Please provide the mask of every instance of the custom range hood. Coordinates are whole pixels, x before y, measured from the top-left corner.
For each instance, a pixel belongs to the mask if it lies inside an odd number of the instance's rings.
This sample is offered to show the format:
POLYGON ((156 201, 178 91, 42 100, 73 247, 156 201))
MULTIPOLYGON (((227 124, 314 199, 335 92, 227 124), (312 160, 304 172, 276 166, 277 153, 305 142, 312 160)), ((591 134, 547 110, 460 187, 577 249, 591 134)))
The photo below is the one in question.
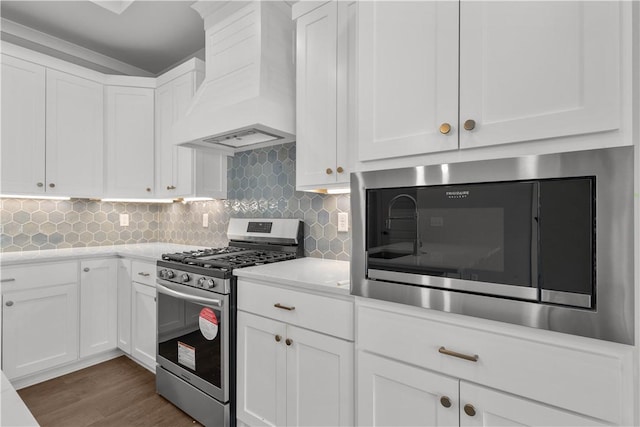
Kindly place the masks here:
POLYGON ((175 142, 180 145, 198 149, 213 149, 229 153, 270 145, 295 141, 295 69, 293 53, 295 29, 289 4, 279 1, 220 1, 201 0, 192 6, 204 18, 206 41, 206 75, 185 116, 176 122, 173 129, 175 142))

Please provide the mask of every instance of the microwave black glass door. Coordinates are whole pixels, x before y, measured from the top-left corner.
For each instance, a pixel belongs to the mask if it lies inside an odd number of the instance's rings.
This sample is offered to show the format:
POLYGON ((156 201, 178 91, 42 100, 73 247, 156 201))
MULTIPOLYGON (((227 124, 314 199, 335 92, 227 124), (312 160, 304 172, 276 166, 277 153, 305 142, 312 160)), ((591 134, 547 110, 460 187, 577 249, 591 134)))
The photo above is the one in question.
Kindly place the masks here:
POLYGON ((158 354, 183 369, 219 389, 222 388, 224 361, 222 350, 224 323, 222 311, 218 308, 191 302, 158 292, 158 354))
POLYGON ((367 191, 367 255, 368 269, 384 270, 388 271, 527 287, 537 287, 537 236, 538 182, 509 182, 501 183, 374 189, 367 191))

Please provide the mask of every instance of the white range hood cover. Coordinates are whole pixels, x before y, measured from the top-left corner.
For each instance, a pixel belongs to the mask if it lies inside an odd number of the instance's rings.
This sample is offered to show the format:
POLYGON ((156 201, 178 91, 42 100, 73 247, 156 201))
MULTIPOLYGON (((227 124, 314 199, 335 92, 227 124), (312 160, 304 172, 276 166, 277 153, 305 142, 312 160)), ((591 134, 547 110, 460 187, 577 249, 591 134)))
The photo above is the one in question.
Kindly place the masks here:
POLYGON ((295 69, 293 56, 294 42, 294 25, 289 4, 279 1, 239 1, 217 2, 202 0, 191 6, 200 13, 205 22, 206 46, 206 75, 185 116, 174 124, 174 135, 177 144, 199 149, 213 149, 230 153, 295 140, 295 69))

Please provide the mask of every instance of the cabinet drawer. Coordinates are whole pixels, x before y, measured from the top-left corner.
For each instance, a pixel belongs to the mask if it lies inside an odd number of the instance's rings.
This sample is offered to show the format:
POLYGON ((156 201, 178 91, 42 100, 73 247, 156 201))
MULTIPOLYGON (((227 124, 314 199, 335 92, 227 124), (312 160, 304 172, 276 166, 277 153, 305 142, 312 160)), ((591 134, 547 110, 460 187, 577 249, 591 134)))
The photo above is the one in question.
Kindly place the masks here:
POLYGON ((580 345, 568 335, 566 340, 556 339, 545 342, 528 334, 525 328, 520 328, 522 334, 493 332, 471 324, 456 324, 451 320, 423 317, 413 308, 402 310, 392 305, 390 310, 358 305, 357 316, 359 349, 372 352, 458 378, 463 379, 618 424, 622 415, 629 386, 624 378, 631 374, 624 369, 631 357, 631 347, 595 342, 591 345, 580 345), (442 348, 478 358, 476 362, 438 352, 442 348))
POLYGON ((154 263, 133 260, 132 263, 132 281, 151 286, 155 287, 156 283, 156 267, 155 263, 154 263))
POLYGON ((2 267, 1 276, 1 282, 3 291, 21 290, 46 286, 62 285, 66 284, 77 283, 78 279, 78 263, 74 261, 70 262, 33 264, 7 267, 2 267))
POLYGON ((324 296, 256 283, 245 279, 239 279, 238 284, 238 309, 285 322, 291 324, 349 340, 353 340, 354 333, 353 326, 353 302, 324 296), (282 308, 275 307, 281 305, 282 308))

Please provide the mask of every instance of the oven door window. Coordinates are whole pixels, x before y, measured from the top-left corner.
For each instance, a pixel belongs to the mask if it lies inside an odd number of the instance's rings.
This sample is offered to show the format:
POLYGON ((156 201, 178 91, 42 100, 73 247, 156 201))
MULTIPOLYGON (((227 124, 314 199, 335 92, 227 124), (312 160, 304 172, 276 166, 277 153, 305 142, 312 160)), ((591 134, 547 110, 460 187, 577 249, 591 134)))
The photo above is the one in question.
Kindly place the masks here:
MULTIPOLYGON (((389 281, 389 273, 402 273, 533 288, 537 286, 537 234, 538 184, 534 182, 512 182, 503 183, 376 189, 367 191, 367 260, 370 278, 372 269, 382 271, 385 278, 389 281)), ((403 282, 402 277, 414 277, 401 274, 396 281, 403 282)), ((421 281, 410 283, 425 284, 421 281)))
POLYGON ((216 306, 192 302, 162 293, 158 291, 158 355, 185 371, 185 378, 198 377, 193 385, 203 382, 213 386, 217 389, 223 389, 225 362, 224 356, 225 346, 225 328, 227 320, 224 316, 224 311, 216 306))

